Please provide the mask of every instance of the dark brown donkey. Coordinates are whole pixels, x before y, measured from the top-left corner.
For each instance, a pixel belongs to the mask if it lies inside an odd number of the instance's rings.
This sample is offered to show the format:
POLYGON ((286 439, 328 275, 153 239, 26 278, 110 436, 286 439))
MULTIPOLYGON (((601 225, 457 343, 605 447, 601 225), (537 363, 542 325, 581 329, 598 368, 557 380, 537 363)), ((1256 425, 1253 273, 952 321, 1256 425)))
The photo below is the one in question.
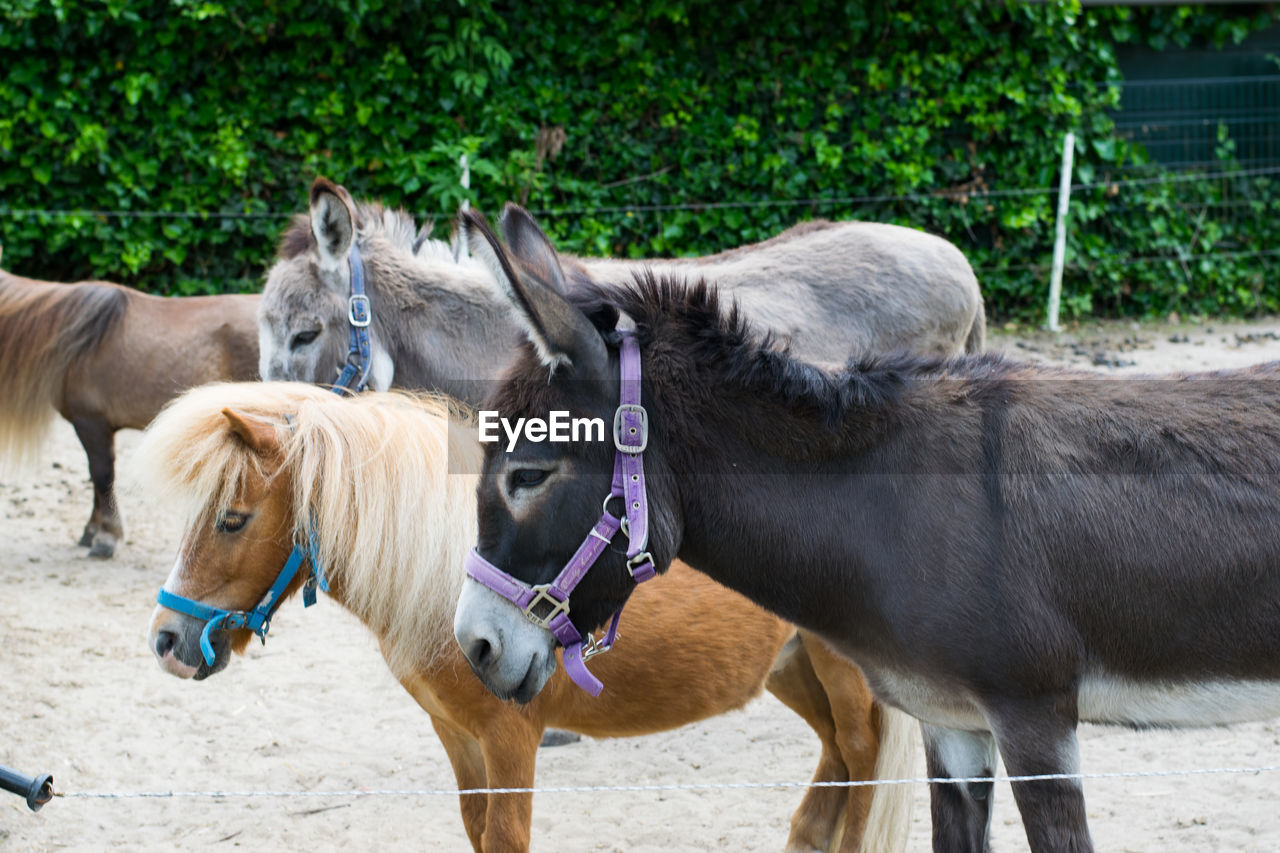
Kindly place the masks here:
POLYGON ((94 557, 110 557, 124 532, 113 491, 115 466, 114 432, 122 428, 143 429, 167 402, 188 387, 219 380, 257 379, 257 295, 160 298, 107 282, 55 283, 24 278, 0 271, 0 450, 0 460, 29 460, 36 453, 56 412, 71 423, 86 452, 94 488, 94 506, 79 543, 94 557))
MULTIPOLYGON (((629 288, 578 292, 566 300, 551 247, 522 240, 520 258, 508 258, 481 220, 470 219, 475 241, 490 241, 531 340, 485 407, 512 421, 562 410, 612 423, 619 398, 618 313, 631 317, 637 329, 649 426, 643 461, 648 488, 649 549, 660 571, 677 557, 829 642, 862 666, 878 697, 922 719, 931 776, 988 777, 1000 753, 1010 775, 1077 774, 1076 727, 1082 721, 1174 726, 1218 724, 1280 716, 1280 381, 1280 367, 1123 381, 979 356, 953 359, 868 358, 831 373, 797 361, 761 340, 712 288, 643 278, 629 288)), ((488 444, 479 494, 478 553, 527 584, 550 582, 590 530, 610 489, 614 441, 555 443, 523 439, 514 446, 488 444)), ((526 699, 536 693, 555 664, 554 640, 505 599, 475 581, 464 585, 454 630, 475 671, 496 694, 526 699)), ((1012 789, 1033 851, 1091 850, 1079 779, 1016 782, 1012 789)), ((935 851, 977 851, 987 847, 991 785, 936 784, 931 793, 935 851)), ((578 629, 597 629, 624 603, 634 587, 617 546, 603 555, 568 599, 578 629)))

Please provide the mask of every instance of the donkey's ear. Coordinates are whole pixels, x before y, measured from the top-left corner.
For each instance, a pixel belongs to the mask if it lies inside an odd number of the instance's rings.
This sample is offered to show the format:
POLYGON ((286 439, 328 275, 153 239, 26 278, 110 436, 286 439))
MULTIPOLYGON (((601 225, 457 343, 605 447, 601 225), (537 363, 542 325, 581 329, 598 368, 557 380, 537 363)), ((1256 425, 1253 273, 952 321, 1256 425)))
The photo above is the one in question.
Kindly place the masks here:
POLYGON ((224 408, 221 413, 228 420, 232 433, 242 439, 249 448, 259 455, 264 457, 277 454, 282 447, 274 424, 258 417, 228 408, 224 408))
POLYGON ((319 263, 323 269, 337 269, 346 264, 355 235, 356 211, 350 195, 344 188, 324 178, 318 178, 313 182, 310 192, 310 216, 311 228, 316 240, 319 263))
MULTIPOLYGON (((608 374, 608 355, 601 334, 584 314, 568 302, 557 285, 545 280, 541 275, 548 270, 512 259, 482 215, 470 210, 462 213, 462 225, 470 243, 473 255, 488 266, 496 282, 515 310, 528 338, 534 345, 542 362, 553 370, 560 365, 569 365, 581 378, 605 378, 608 374)), ((559 266, 554 260, 554 251, 539 229, 538 233, 550 253, 555 273, 559 274, 559 266)))
POLYGON ((556 251, 545 233, 525 209, 513 203, 507 203, 498 222, 498 228, 506 244, 509 254, 543 282, 562 295, 566 292, 564 274, 556 251))

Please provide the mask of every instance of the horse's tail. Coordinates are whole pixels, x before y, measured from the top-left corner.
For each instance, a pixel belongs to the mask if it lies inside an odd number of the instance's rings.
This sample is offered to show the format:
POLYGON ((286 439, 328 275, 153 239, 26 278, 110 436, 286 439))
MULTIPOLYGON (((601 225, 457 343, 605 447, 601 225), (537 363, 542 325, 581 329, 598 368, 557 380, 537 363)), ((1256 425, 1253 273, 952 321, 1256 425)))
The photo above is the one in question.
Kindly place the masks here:
POLYGON ((983 352, 985 345, 985 334, 986 330, 985 311, 980 301, 965 344, 965 354, 977 354, 983 352))
POLYGON ((124 289, 105 284, 87 283, 64 285, 30 281, 0 272, 0 402, 0 460, 28 460, 35 455, 55 414, 68 369, 95 349, 118 324, 126 310, 128 297, 124 289))
MULTIPOLYGON (((875 788, 861 847, 865 853, 899 853, 906 848, 910 827, 914 794, 912 784, 879 785, 875 788)), ((880 740, 874 775, 877 780, 900 779, 910 778, 914 772, 919 727, 913 718, 900 711, 877 703, 880 714, 880 740)))

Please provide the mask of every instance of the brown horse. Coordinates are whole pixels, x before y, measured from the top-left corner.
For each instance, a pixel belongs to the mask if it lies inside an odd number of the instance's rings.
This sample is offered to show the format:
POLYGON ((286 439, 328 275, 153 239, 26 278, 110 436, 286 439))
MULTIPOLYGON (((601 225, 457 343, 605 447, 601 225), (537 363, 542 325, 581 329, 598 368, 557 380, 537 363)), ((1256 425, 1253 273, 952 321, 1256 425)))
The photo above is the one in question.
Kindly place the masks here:
MULTIPOLYGON (((668 729, 741 707, 766 686, 814 727, 823 745, 816 781, 880 778, 907 771, 914 746, 913 723, 874 704, 859 672, 818 642, 797 646, 794 629, 730 591, 678 566, 660 593, 642 589, 629 610, 617 648, 591 662, 606 689, 595 699, 559 675, 525 707, 499 701, 472 675, 452 637, 452 605, 463 583, 462 559, 475 535, 475 475, 479 454, 473 432, 448 422, 449 406, 443 399, 372 393, 346 400, 308 384, 207 385, 176 400, 151 426, 135 458, 141 481, 188 511, 188 525, 166 590, 219 608, 251 608, 271 585, 297 537, 314 533, 331 596, 374 631, 389 667, 431 719, 450 759, 460 788, 533 786, 536 751, 544 728, 554 725, 596 737, 630 736, 668 729)), ((894 850, 904 844, 911 792, 903 785, 872 789, 811 788, 793 819, 787 850, 894 850)), ((241 651, 251 636, 246 630, 212 633, 213 664, 206 663, 198 644, 204 622, 158 606, 148 639, 164 670, 202 680, 227 665, 231 648, 241 651)), ((532 796, 462 795, 460 805, 468 837, 477 851, 521 851, 529 845, 532 796)))
POLYGON ((114 431, 123 428, 144 428, 168 400, 189 387, 217 380, 249 380, 257 377, 257 295, 160 298, 107 282, 51 283, 0 272, 0 416, 0 459, 28 460, 34 456, 55 412, 70 422, 85 450, 94 487, 94 508, 79 542, 95 557, 110 557, 124 532, 114 496, 114 431))

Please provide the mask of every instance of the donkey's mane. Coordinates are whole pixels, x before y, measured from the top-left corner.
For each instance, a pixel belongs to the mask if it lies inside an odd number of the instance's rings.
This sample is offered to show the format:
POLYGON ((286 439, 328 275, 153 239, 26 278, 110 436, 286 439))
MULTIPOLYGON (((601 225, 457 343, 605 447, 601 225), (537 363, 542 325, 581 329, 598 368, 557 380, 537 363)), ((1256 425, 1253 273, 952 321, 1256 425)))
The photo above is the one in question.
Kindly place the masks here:
MULTIPOLYGON (((429 219, 420 227, 406 210, 390 208, 377 201, 359 201, 355 203, 356 211, 357 238, 362 246, 369 241, 381 238, 394 248, 413 256, 456 263, 454 246, 450 242, 428 238, 434 223, 429 219)), ((295 214, 282 236, 277 251, 278 260, 289 260, 311 251, 317 246, 309 214, 295 214)))
MULTIPOLYGON (((419 228, 410 214, 403 210, 389 208, 377 202, 355 201, 357 230, 356 239, 364 253, 365 267, 377 273, 367 281, 369 287, 401 309, 413 309, 444 290, 456 297, 480 305, 487 305, 492 298, 492 283, 487 268, 458 247, 456 234, 453 243, 429 238, 433 223, 428 222, 419 228), (471 275, 459 275, 463 269, 471 275)), ((315 250, 316 242, 308 214, 298 214, 282 236, 278 251, 279 261, 292 260, 315 250)))
MULTIPOLYGON (((772 332, 756 329, 732 298, 724 298, 715 286, 701 279, 688 280, 678 275, 659 276, 648 270, 623 287, 606 287, 590 284, 573 290, 568 298, 607 334, 611 334, 619 312, 633 319, 642 345, 655 344, 694 363, 719 372, 720 380, 757 392, 790 408, 803 407, 815 410, 824 421, 833 426, 850 410, 888 405, 897 400, 909 380, 945 376, 958 379, 991 379, 1009 377, 1028 367, 995 354, 943 357, 905 353, 852 353, 845 365, 821 367, 792 356, 789 345, 772 332)), ((1066 376, 1071 371, 1054 371, 1066 376)))
POLYGON ((266 476, 261 459, 232 432, 221 410, 228 408, 274 422, 286 456, 277 476, 287 477, 294 490, 294 518, 315 528, 326 573, 340 586, 344 605, 376 632, 393 672, 400 676, 427 665, 451 641, 452 611, 461 587, 463 557, 475 538, 474 475, 453 473, 478 471, 479 446, 462 422, 470 415, 447 398, 391 393, 342 398, 322 388, 299 383, 234 383, 202 386, 176 399, 154 421, 135 456, 133 479, 161 498, 186 508, 188 529, 229 504, 248 473, 266 476))

